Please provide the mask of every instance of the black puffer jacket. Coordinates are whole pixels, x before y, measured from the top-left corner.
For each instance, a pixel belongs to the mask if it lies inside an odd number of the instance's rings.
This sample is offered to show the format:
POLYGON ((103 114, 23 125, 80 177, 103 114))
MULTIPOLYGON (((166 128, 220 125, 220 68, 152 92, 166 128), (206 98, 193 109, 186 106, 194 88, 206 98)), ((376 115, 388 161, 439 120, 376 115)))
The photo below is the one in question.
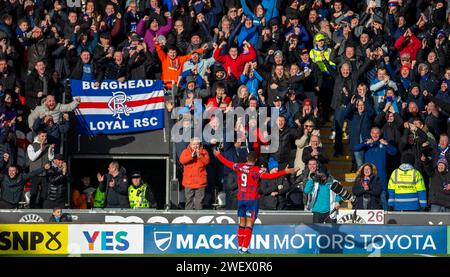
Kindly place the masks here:
POLYGON ((99 184, 100 191, 105 192, 105 199, 104 208, 130 208, 129 200, 128 195, 128 186, 129 186, 125 168, 121 167, 119 171, 119 174, 115 177, 109 174, 105 174, 104 181, 99 184), (111 187, 108 185, 113 178, 115 183, 114 187, 111 187))
POLYGON ((286 209, 287 201, 287 194, 290 190, 291 184, 286 175, 278 178, 269 180, 262 180, 259 188, 259 192, 261 195, 260 201, 262 209, 273 210, 282 210, 286 209), (275 192, 279 193, 275 196, 271 196, 272 192, 275 192), (279 184, 280 185, 284 186, 280 189, 278 188, 279 184))
POLYGON ((278 150, 274 153, 274 157, 277 162, 284 165, 288 163, 292 162, 295 157, 295 145, 293 146, 295 140, 299 138, 303 135, 303 130, 298 128, 289 128, 285 127, 284 129, 279 131, 279 143, 278 150))
POLYGON ((447 170, 443 173, 438 172, 436 168, 432 174, 430 179, 429 190, 429 204, 435 204, 443 206, 450 209, 450 190, 444 190, 444 184, 450 184, 450 175, 447 170))
POLYGON ((33 177, 38 175, 45 170, 43 168, 39 168, 27 174, 18 174, 15 178, 11 179, 8 175, 0 175, 1 192, 1 196, 2 200, 12 204, 18 204, 21 199, 24 187, 26 181, 33 177))
POLYGON ((46 177, 46 181, 44 195, 44 199, 52 201, 65 201, 67 194, 67 175, 63 175, 61 170, 53 165, 47 172, 46 177))

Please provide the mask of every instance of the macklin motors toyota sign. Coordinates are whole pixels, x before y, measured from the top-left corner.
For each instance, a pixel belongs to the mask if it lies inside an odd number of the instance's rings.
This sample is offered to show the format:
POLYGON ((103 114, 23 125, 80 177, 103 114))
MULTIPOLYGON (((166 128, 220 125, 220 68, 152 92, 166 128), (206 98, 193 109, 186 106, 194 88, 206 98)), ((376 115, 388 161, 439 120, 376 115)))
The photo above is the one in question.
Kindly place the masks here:
MULTIPOLYGON (((318 224, 316 225, 263 225, 255 226, 252 240, 249 248, 251 253, 262 254, 326 254, 330 253, 355 254, 443 254, 447 253, 447 228, 443 226, 430 226, 360 225, 330 225, 318 224)), ((237 252, 236 226, 226 225, 161 225, 144 225, 144 253, 161 254, 193 253, 200 254, 225 254, 237 252)))

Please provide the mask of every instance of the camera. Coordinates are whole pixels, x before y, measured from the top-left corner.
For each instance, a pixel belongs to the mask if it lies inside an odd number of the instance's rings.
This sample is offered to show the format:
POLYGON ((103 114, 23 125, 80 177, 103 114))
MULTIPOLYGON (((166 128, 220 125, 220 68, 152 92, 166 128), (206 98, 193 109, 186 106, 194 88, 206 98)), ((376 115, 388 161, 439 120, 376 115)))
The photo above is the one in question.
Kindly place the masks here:
POLYGON ((324 182, 324 181, 327 177, 328 176, 324 173, 320 172, 317 173, 313 172, 310 174, 310 178, 315 182, 320 182, 318 183, 324 182))
POLYGON ((349 192, 336 180, 334 180, 330 188, 333 192, 342 197, 343 200, 346 200, 352 202, 350 203, 354 203, 356 199, 356 197, 349 192))

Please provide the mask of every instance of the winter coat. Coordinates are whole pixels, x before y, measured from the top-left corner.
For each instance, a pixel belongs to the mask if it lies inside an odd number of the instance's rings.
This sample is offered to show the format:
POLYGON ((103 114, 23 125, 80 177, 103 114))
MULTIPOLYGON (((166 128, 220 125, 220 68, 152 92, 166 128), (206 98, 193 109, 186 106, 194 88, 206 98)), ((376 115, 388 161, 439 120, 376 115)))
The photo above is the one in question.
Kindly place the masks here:
MULTIPOLYGON (((71 71, 70 78, 76 80, 82 80, 83 74, 83 67, 84 65, 80 58, 78 60, 75 65, 72 69, 71 71)), ((97 81, 99 82, 103 81, 100 79, 95 78, 97 77, 102 77, 97 74, 98 63, 94 63, 92 59, 91 60, 90 62, 89 62, 91 70, 92 78, 97 81)))
POLYGON ((271 210, 282 210, 286 208, 287 200, 286 195, 290 190, 291 184, 286 175, 278 178, 274 179, 267 180, 263 179, 259 188, 259 192, 261 195, 260 201, 262 209, 271 210), (271 195, 272 192, 279 192, 275 197, 271 195), (278 186, 283 185, 283 188, 279 189, 278 186))
MULTIPOLYGON (((318 147, 317 150, 318 154, 318 158, 317 159, 321 165, 326 164, 329 162, 329 159, 325 151, 322 147, 318 147)), ((310 160, 314 157, 311 155, 312 151, 313 151, 311 146, 308 146, 303 149, 302 159, 305 165, 306 164, 307 164, 309 160, 310 160)))
POLYGON ((429 186, 429 204, 434 204, 443 206, 450 209, 450 190, 444 190, 444 185, 450 184, 450 175, 447 170, 443 173, 438 172, 436 168, 431 175, 429 186))
POLYGON ((403 125, 403 121, 400 115, 397 113, 394 114, 394 122, 390 123, 389 124, 386 120, 386 114, 383 110, 380 114, 378 114, 374 120, 375 125, 376 125, 380 128, 384 138, 391 144, 396 147, 398 147, 401 140, 401 134, 400 129, 403 125))
POLYGON ((303 152, 306 146, 308 146, 310 138, 311 137, 306 134, 305 133, 302 137, 296 140, 295 139, 295 144, 297 147, 296 151, 296 155, 295 159, 294 164, 295 167, 299 167, 301 172, 305 167, 305 164, 302 159, 303 157, 303 152))
POLYGON ((49 108, 44 104, 41 105, 36 107, 30 114, 28 118, 28 122, 30 129, 32 128, 34 123, 38 118, 42 118, 46 115, 48 115, 52 116, 55 123, 59 123, 62 119, 62 113, 69 112, 70 112, 76 109, 79 104, 78 100, 73 100, 71 103, 67 104, 63 104, 57 103, 54 109, 53 110, 49 110, 49 108))
POLYGON ((25 182, 33 177, 38 175, 44 171, 44 168, 39 168, 27 174, 19 173, 13 180, 7 175, 0 174, 1 196, 2 200, 12 204, 18 204, 21 200, 25 184, 25 182))
POLYGON ((55 46, 57 44, 57 40, 54 37, 45 39, 43 38, 38 41, 34 40, 31 41, 33 41, 32 45, 28 48, 28 68, 29 70, 33 70, 35 65, 39 60, 43 60, 47 64, 51 64, 50 61, 51 48, 55 46))
MULTIPOLYGON (((299 139, 302 135, 303 131, 300 129, 292 128, 288 128, 287 125, 284 129, 279 131, 279 146, 277 151, 273 154, 275 159, 279 164, 288 163, 290 162, 291 158, 292 151, 293 145, 296 139, 299 139)), ((294 158, 296 157, 292 157, 292 161, 294 158)))
MULTIPOLYGON (((183 56, 177 56, 174 60, 170 59, 158 43, 155 46, 159 58, 162 64, 162 70, 161 79, 169 88, 173 87, 171 81, 178 82, 178 79, 182 72, 183 66, 185 62, 191 59, 193 52, 187 55, 183 56)), ((196 52, 201 54, 204 50, 201 48, 196 50, 196 52)))
POLYGON ((156 38, 161 35, 166 36, 170 31, 173 27, 173 21, 172 17, 167 19, 167 24, 163 26, 160 26, 158 30, 155 32, 145 26, 147 23, 142 18, 139 22, 136 28, 136 33, 142 37, 144 37, 144 40, 148 47, 148 51, 150 52, 154 52, 155 48, 155 43, 154 38, 156 38))
POLYGON ((115 177, 109 174, 105 174, 103 182, 100 182, 99 187, 100 191, 105 193, 105 197, 104 208, 130 208, 129 200, 128 195, 128 188, 129 186, 125 168, 121 167, 119 171, 119 174, 115 177), (109 183, 114 179, 114 186, 110 188, 109 183))
POLYGON ((25 85, 25 105, 32 110, 37 106, 40 105, 42 100, 46 95, 51 94, 49 85, 50 81, 50 75, 46 71, 41 79, 39 75, 34 68, 31 73, 27 77, 25 85), (47 82, 47 91, 44 91, 44 82, 42 79, 45 79, 47 82), (43 95, 40 99, 37 95, 39 91, 43 91, 43 95))
POLYGON ((350 136, 349 139, 349 143, 351 148, 360 143, 365 141, 366 139, 370 138, 370 132, 372 125, 373 118, 374 112, 373 108, 367 105, 363 113, 359 113, 354 105, 349 105, 345 111, 345 118, 349 120, 349 132, 350 136))
POLYGON ((184 187, 194 189, 203 188, 207 186, 207 174, 206 167, 210 161, 209 155, 206 149, 202 148, 200 150, 200 157, 192 157, 192 150, 189 145, 181 154, 180 159, 180 163, 184 166, 184 170, 183 179, 182 183, 184 187))
MULTIPOLYGON (((224 151, 223 155, 226 159, 235 163, 245 163, 248 154, 247 149, 240 147, 238 150, 234 145, 234 143, 230 142, 224 142, 224 151)), ((224 169, 224 174, 226 175, 234 172, 233 170, 225 166, 224 169)))
POLYGON ((245 64, 246 63, 251 61, 256 58, 256 53, 253 46, 251 46, 248 53, 238 55, 236 59, 232 59, 230 55, 229 54, 223 55, 220 54, 222 50, 223 49, 219 47, 214 51, 213 56, 216 61, 222 64, 226 71, 230 66, 232 74, 234 75, 237 80, 240 76, 243 71, 245 64))
POLYGON ((366 165, 365 163, 360 169, 357 174, 354 185, 352 189, 352 193, 356 196, 356 201, 354 204, 354 209, 364 209, 364 198, 368 199, 367 209, 382 209, 380 196, 382 188, 381 184, 380 179, 377 175, 377 170, 373 164, 369 164, 372 169, 372 174, 370 178, 368 186, 369 186, 369 190, 365 191, 362 185, 362 170, 366 165))
POLYGON ((364 163, 371 163, 375 165, 382 185, 382 190, 386 190, 387 186, 387 181, 386 162, 387 154, 392 156, 397 154, 397 149, 389 143, 386 145, 381 144, 379 141, 377 141, 370 144, 366 144, 365 142, 358 144, 353 147, 354 151, 364 151, 364 163))
POLYGON ((342 105, 345 105, 343 94, 343 87, 347 87, 346 88, 349 94, 348 97, 350 97, 354 94, 356 94, 356 90, 358 81, 363 74, 371 63, 371 59, 366 59, 363 65, 357 69, 350 68, 350 75, 346 78, 343 77, 340 72, 340 68, 342 65, 336 70, 332 68, 327 60, 323 60, 326 67, 331 74, 335 81, 333 88, 333 94, 331 102, 331 108, 336 109, 342 105))
POLYGON ((416 60, 416 56, 422 45, 421 41, 417 39, 416 35, 411 35, 410 39, 406 41, 404 35, 401 35, 396 41, 394 45, 395 48, 400 51, 400 56, 401 56, 406 53, 409 53, 412 61, 416 60))
POLYGON ((61 170, 53 165, 52 165, 50 169, 46 172, 46 181, 44 185, 44 189, 43 193, 44 195, 44 199, 47 200, 57 202, 64 202, 67 197, 67 181, 68 183, 67 175, 63 175, 61 170))

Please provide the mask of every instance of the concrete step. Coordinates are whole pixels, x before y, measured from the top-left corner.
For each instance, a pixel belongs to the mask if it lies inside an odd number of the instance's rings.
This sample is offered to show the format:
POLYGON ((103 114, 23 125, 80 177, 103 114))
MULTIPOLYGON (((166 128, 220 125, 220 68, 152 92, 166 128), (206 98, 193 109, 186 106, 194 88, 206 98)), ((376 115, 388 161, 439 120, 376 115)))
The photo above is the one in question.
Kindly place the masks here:
POLYGON ((337 178, 337 179, 342 181, 345 182, 352 183, 354 182, 356 177, 356 173, 350 173, 346 172, 348 173, 339 173, 333 174, 333 177, 337 178))
POLYGON ((327 164, 327 168, 330 170, 334 169, 339 170, 337 169, 342 169, 349 170, 346 172, 350 172, 351 168, 351 163, 350 163, 346 161, 335 161, 335 162, 327 164))
POLYGON ((352 159, 349 155, 337 157, 333 157, 332 153, 331 155, 328 156, 330 160, 330 164, 337 161, 345 162, 349 162, 351 166, 351 163, 352 159))
MULTIPOLYGON (((329 137, 327 136, 322 136, 321 134, 321 138, 322 144, 330 144, 334 145, 334 140, 329 139, 329 137)), ((343 139, 343 143, 344 145, 349 143, 348 138, 347 139, 343 139)))
POLYGON ((345 181, 341 182, 341 185, 347 189, 348 190, 350 189, 351 190, 354 184, 354 182, 350 182, 345 181))
POLYGON ((350 159, 351 161, 351 153, 348 145, 344 145, 343 150, 343 155, 337 158, 333 157, 334 153, 334 148, 328 144, 322 144, 322 146, 326 153, 330 159, 333 158, 336 160, 346 160, 350 159), (346 157, 348 156, 349 158, 346 157))
POLYGON ((323 123, 320 127, 326 127, 331 128, 332 127, 331 122, 327 122, 323 123))

